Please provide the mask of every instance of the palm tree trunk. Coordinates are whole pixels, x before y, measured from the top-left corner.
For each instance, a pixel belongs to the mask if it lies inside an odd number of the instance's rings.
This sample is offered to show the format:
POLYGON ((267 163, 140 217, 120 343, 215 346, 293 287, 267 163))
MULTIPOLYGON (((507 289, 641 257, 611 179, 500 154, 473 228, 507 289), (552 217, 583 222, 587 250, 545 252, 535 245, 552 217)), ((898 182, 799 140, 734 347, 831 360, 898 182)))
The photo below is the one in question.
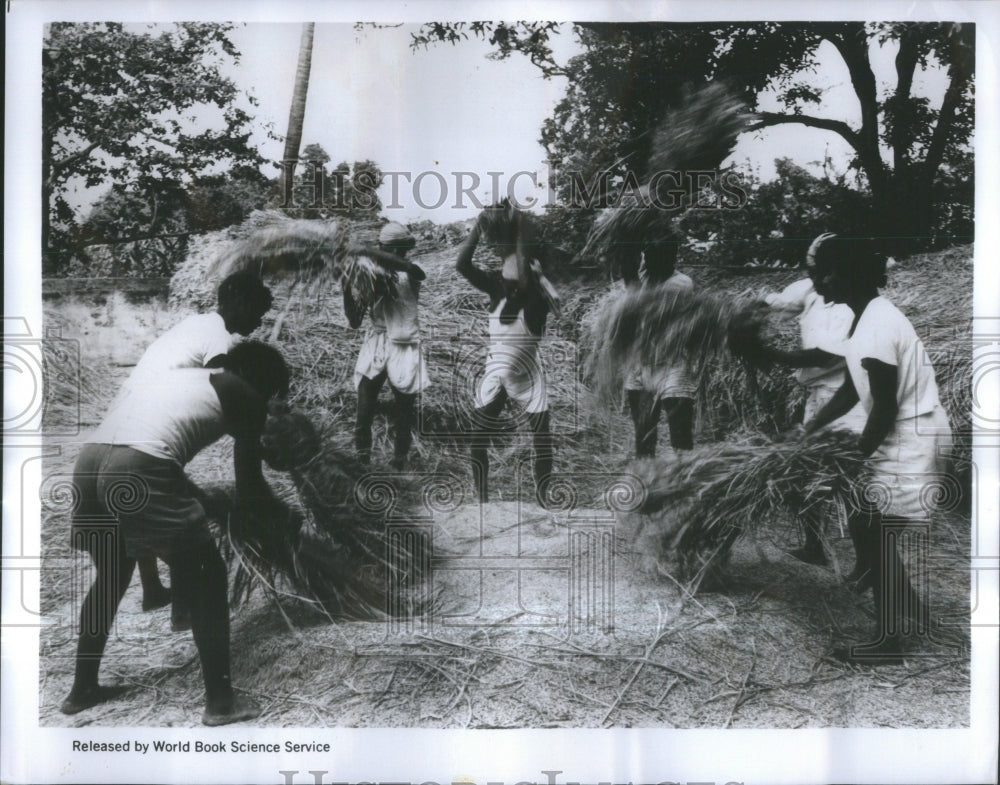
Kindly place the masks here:
POLYGON ((302 32, 293 94, 289 116, 288 127, 282 165, 282 193, 284 197, 284 206, 292 206, 292 187, 294 180, 295 165, 298 159, 301 142, 311 64, 311 60, 315 23, 304 23, 302 32))

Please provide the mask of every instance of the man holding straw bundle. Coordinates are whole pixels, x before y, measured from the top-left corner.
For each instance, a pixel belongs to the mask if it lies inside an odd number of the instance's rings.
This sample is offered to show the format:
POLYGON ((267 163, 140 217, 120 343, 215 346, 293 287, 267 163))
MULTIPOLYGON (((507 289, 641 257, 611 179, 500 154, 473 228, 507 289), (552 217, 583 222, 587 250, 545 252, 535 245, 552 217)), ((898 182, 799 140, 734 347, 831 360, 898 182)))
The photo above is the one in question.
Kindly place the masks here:
MULTIPOLYGON (((124 399, 146 385, 160 385, 164 373, 181 368, 221 367, 222 358, 242 337, 246 337, 260 326, 263 317, 273 304, 272 294, 257 275, 247 272, 236 272, 226 277, 219 286, 217 295, 218 303, 216 311, 187 317, 158 338, 147 348, 109 409, 108 417, 121 405, 124 399)), ((171 593, 160 581, 155 556, 138 559, 138 567, 143 589, 142 610, 154 610, 171 602, 171 593)), ((173 604, 171 626, 175 632, 190 629, 189 611, 176 598, 173 604)))
MULTIPOLYGON (((828 302, 815 286, 815 254, 823 243, 835 235, 827 233, 816 238, 807 250, 806 261, 807 277, 792 283, 779 293, 771 293, 763 299, 775 311, 798 316, 802 349, 797 352, 773 352, 771 356, 778 362, 798 369, 796 378, 806 391, 803 422, 810 422, 844 383, 846 368, 844 357, 845 345, 853 318, 850 308, 842 304, 828 302)), ((790 551, 790 555, 806 563, 823 566, 829 563, 818 531, 806 526, 804 546, 790 551)), ((831 425, 860 433, 867 417, 859 402, 852 410, 831 425)))
POLYGON ((256 504, 271 495, 261 470, 260 437, 266 420, 268 398, 287 395, 289 378, 286 364, 278 351, 257 341, 235 345, 221 360, 222 369, 190 368, 168 370, 123 398, 87 440, 76 461, 73 480, 80 498, 72 520, 72 547, 90 553, 97 575, 82 605, 73 687, 59 709, 69 716, 117 697, 125 688, 99 685, 98 674, 107 640, 121 599, 129 586, 137 559, 148 557, 166 560, 176 581, 172 589, 190 610, 192 632, 202 668, 206 700, 203 723, 212 726, 252 719, 261 713, 253 699, 234 693, 231 681, 227 569, 206 522, 205 497, 184 474, 184 467, 197 453, 226 434, 233 436, 236 484, 246 503, 256 504))
POLYGON ((814 252, 817 289, 834 302, 847 304, 855 315, 845 351, 848 374, 842 386, 806 427, 807 432, 815 431, 849 412, 859 399, 868 417, 858 445, 873 467, 872 484, 857 494, 859 502, 849 521, 859 560, 855 572, 863 586, 872 588, 878 628, 875 643, 837 650, 834 655, 846 661, 873 664, 897 664, 902 662, 902 645, 913 624, 919 634, 924 610, 898 555, 894 539, 908 522, 928 520, 929 511, 922 498, 927 481, 939 472, 939 462, 951 439, 947 416, 940 403, 934 372, 923 345, 909 320, 877 290, 885 284, 885 260, 865 241, 828 236, 814 252))
MULTIPOLYGON (((394 454, 390 464, 398 471, 402 471, 412 443, 412 433, 417 395, 430 384, 421 353, 418 302, 420 285, 426 276, 421 268, 405 259, 405 254, 415 246, 415 239, 400 223, 390 222, 381 229, 377 262, 395 272, 398 278, 394 293, 384 292, 370 307, 370 324, 356 362, 354 380, 358 395, 355 441, 359 459, 364 464, 371 462, 372 428, 379 393, 384 383, 388 381, 396 403, 394 454)), ((354 301, 349 286, 344 286, 345 311, 352 327, 359 328, 364 318, 363 305, 354 301)))
POLYGON ((549 311, 558 308, 558 299, 533 255, 530 218, 506 201, 483 210, 459 253, 456 268, 473 286, 489 296, 489 350, 484 375, 476 397, 471 448, 474 478, 481 504, 488 501, 489 444, 493 436, 503 430, 499 418, 508 399, 517 403, 526 415, 533 440, 534 462, 533 471, 537 502, 547 508, 554 453, 554 444, 550 427, 545 375, 537 352, 549 311), (503 263, 500 272, 485 271, 473 264, 472 259, 481 235, 492 245, 503 263))
MULTIPOLYGON (((693 429, 695 384, 688 369, 681 363, 657 367, 636 366, 627 377, 625 384, 626 397, 635 431, 635 446, 636 458, 653 458, 656 452, 659 419, 662 411, 666 413, 671 445, 674 450, 690 450, 693 446, 693 429)), ((660 239, 643 248, 636 281, 626 277, 626 284, 637 284, 641 286, 660 286, 664 292, 692 292, 693 286, 692 278, 675 270, 678 247, 674 239, 660 239)))

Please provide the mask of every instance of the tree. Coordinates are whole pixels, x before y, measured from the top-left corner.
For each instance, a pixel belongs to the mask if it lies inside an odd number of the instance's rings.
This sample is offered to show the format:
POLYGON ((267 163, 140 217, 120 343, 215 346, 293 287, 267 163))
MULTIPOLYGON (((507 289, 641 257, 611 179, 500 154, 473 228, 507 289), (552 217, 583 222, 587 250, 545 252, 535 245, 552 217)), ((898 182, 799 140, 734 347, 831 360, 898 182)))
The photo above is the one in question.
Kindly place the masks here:
MULTIPOLYGON (((273 192, 272 197, 285 213, 295 218, 322 219, 336 217, 347 217, 361 219, 373 218, 381 211, 382 205, 377 190, 385 178, 378 164, 372 160, 356 161, 352 166, 346 161, 342 161, 334 167, 328 168, 331 157, 321 145, 312 143, 305 146, 298 160, 289 202, 289 194, 282 189, 273 192)), ((281 176, 275 184, 281 188, 281 176)))
POLYGON ((264 161, 249 144, 252 117, 238 105, 240 90, 223 72, 224 64, 238 62, 240 56, 228 36, 232 24, 188 23, 140 28, 116 23, 52 23, 47 30, 43 51, 42 163, 42 235, 45 273, 56 272, 73 249, 77 212, 70 203, 69 192, 75 184, 91 188, 107 185, 148 202, 146 233, 156 230, 163 215, 174 211, 171 203, 194 178, 225 166, 258 166, 264 161), (220 118, 210 127, 206 127, 206 117, 220 118), (189 121, 193 115, 202 119, 199 123, 189 121))
POLYGON ((289 115, 287 136, 286 135, 281 178, 283 194, 287 192, 286 178, 290 177, 293 171, 292 163, 298 160, 303 128, 310 73, 315 23, 304 23, 302 31, 292 98, 289 115))
POLYGON ((565 77, 568 82, 565 96, 541 130, 541 141, 557 171, 580 171, 586 178, 604 170, 620 176, 626 168, 641 171, 648 155, 651 130, 688 86, 722 78, 740 92, 752 110, 765 90, 775 90, 785 110, 760 112, 756 128, 795 123, 839 134, 854 150, 854 164, 863 174, 872 193, 878 224, 873 230, 895 240, 913 237, 934 224, 936 184, 944 169, 959 167, 968 155, 973 123, 974 28, 956 23, 907 23, 577 24, 572 27, 584 51, 564 64, 555 62, 549 40, 563 28, 551 23, 480 23, 426 24, 413 37, 413 48, 442 42, 455 44, 471 36, 491 42, 497 60, 518 52, 530 58, 546 78, 565 77), (812 114, 806 109, 821 105, 823 87, 813 74, 823 43, 829 43, 846 66, 861 109, 861 124, 853 126, 841 118, 812 114), (897 44, 895 85, 889 95, 880 99, 869 53, 872 45, 897 44), (917 67, 946 68, 949 83, 937 105, 911 93, 917 67))
POLYGON ((796 266, 802 263, 812 239, 833 226, 848 236, 866 233, 871 210, 870 197, 847 185, 847 174, 826 171, 823 177, 816 177, 788 158, 775 160, 776 178, 763 184, 754 174, 743 180, 742 187, 747 195, 746 203, 738 210, 712 209, 712 193, 706 193, 700 201, 709 209, 690 209, 681 216, 679 223, 683 235, 688 238, 691 251, 701 255, 701 260, 714 264, 733 265, 796 266))

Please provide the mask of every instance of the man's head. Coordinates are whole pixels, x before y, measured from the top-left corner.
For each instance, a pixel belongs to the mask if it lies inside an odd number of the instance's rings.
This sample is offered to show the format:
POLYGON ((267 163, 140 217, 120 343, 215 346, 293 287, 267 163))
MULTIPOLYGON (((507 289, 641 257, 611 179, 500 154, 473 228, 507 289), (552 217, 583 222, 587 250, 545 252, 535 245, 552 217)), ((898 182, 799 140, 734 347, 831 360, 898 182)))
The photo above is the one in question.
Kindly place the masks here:
POLYGON ((249 384, 266 399, 286 396, 289 388, 289 371, 283 357, 277 349, 258 341, 245 341, 234 346, 223 358, 223 368, 241 378, 249 384))
POLYGON ((227 330, 231 333, 236 333, 247 336, 260 326, 263 316, 271 307, 273 300, 271 293, 258 276, 247 272, 237 272, 227 277, 220 285, 218 291, 218 313, 222 316, 227 330))
POLYGON ((389 222, 381 229, 378 240, 380 248, 402 257, 415 246, 416 240, 403 225, 396 222, 389 222))
POLYGON ((646 272, 650 281, 656 283, 664 281, 674 275, 679 246, 677 240, 666 239, 653 243, 647 244, 643 249, 646 272))
POLYGON ((807 269, 817 293, 828 300, 840 303, 850 302, 857 293, 869 293, 886 284, 886 260, 875 248, 871 240, 867 238, 845 238, 832 233, 827 233, 817 237, 811 245, 807 254, 807 269))

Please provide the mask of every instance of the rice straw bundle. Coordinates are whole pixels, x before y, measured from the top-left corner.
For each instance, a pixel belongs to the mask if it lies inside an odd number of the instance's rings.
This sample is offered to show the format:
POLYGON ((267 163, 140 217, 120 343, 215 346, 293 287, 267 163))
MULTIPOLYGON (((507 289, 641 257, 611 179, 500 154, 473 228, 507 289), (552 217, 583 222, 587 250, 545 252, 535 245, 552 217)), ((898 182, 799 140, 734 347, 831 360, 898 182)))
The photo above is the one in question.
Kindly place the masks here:
POLYGON ((626 269, 637 269, 640 255, 646 246, 667 243, 678 243, 680 238, 673 221, 678 212, 674 210, 668 211, 652 203, 648 185, 639 187, 637 194, 626 194, 619 206, 605 209, 594 222, 583 249, 576 255, 578 260, 587 259, 602 260, 615 277, 621 276, 626 269))
POLYGON ((648 245, 677 241, 673 220, 688 207, 691 193, 677 204, 676 189, 686 187, 685 173, 689 171, 708 171, 717 169, 734 148, 738 135, 747 128, 751 118, 742 102, 720 84, 712 83, 688 93, 682 103, 667 114, 655 132, 647 168, 648 182, 635 193, 628 193, 621 204, 604 212, 594 225, 577 259, 603 259, 613 274, 617 274, 648 245))
POLYGON ((483 238, 488 244, 504 246, 516 246, 519 253, 523 250, 529 258, 528 267, 543 295, 547 301, 551 312, 558 318, 561 312, 561 302, 558 294, 544 273, 540 262, 541 240, 541 232, 534 219, 531 215, 516 208, 509 199, 504 199, 500 203, 484 208, 479 217, 478 222, 483 238))
POLYGON ((232 592, 234 599, 246 599, 256 581, 275 592, 279 576, 287 581, 299 598, 317 604, 329 612, 369 618, 383 616, 386 606, 384 586, 356 560, 351 550, 309 524, 300 513, 277 498, 239 501, 238 494, 229 512, 219 518, 218 530, 227 559, 237 565, 232 592))
POLYGON ((608 401, 616 396, 626 373, 638 364, 653 369, 681 363, 698 377, 709 361, 726 349, 757 365, 763 365, 765 355, 761 335, 767 320, 766 312, 757 304, 703 293, 679 291, 666 284, 655 286, 631 287, 603 305, 591 327, 593 351, 590 370, 598 395, 608 401))
POLYGON ((420 576, 402 572, 408 562, 405 554, 389 551, 385 534, 386 504, 405 490, 397 477, 377 478, 381 481, 366 483, 367 471, 356 459, 322 439, 306 416, 299 413, 281 410, 269 416, 263 439, 267 463, 274 469, 289 472, 309 520, 278 499, 253 499, 237 505, 225 530, 232 551, 264 578, 281 572, 299 590, 328 608, 369 614, 385 614, 391 605, 387 592, 390 584, 418 587, 420 576))
POLYGON ((218 256, 205 272, 208 276, 222 278, 239 271, 252 272, 262 277, 266 275, 283 275, 310 276, 328 267, 338 267, 347 251, 348 239, 341 225, 336 221, 293 219, 275 215, 271 221, 257 228, 218 256))
MULTIPOLYGON (((389 265, 401 263, 399 258, 373 247, 365 245, 351 245, 337 271, 336 279, 342 287, 348 291, 355 303, 362 307, 369 307, 383 297, 395 297, 397 293, 396 285, 397 275, 389 265)), ((324 274, 317 277, 314 288, 320 288, 328 282, 330 275, 324 274)))
POLYGON ((237 271, 251 272, 261 276, 292 276, 295 281, 311 281, 314 290, 335 281, 349 287, 357 302, 367 307, 382 295, 395 293, 395 273, 378 262, 386 255, 376 249, 351 243, 344 226, 336 221, 293 219, 275 216, 272 221, 256 229, 220 254, 206 270, 206 276, 219 280, 237 271))
POLYGON ((478 223, 483 239, 488 243, 494 245, 513 245, 516 240, 520 222, 521 228, 533 226, 528 215, 520 212, 509 199, 505 199, 498 203, 484 208, 478 219, 478 223))
POLYGON ((805 525, 813 525, 822 532, 822 522, 835 511, 851 508, 854 489, 863 487, 870 471, 857 447, 857 436, 847 431, 826 429, 796 441, 772 442, 761 436, 747 437, 739 441, 707 445, 660 459, 640 462, 635 471, 645 485, 645 494, 632 538, 655 538, 658 555, 675 564, 680 578, 696 585, 711 566, 726 558, 733 543, 742 535, 780 516, 792 515, 805 525))
POLYGON ((688 92, 680 104, 666 115, 654 135, 648 166, 650 174, 660 171, 716 170, 732 152, 739 134, 747 129, 752 117, 746 110, 744 103, 719 82, 713 82, 688 92))

